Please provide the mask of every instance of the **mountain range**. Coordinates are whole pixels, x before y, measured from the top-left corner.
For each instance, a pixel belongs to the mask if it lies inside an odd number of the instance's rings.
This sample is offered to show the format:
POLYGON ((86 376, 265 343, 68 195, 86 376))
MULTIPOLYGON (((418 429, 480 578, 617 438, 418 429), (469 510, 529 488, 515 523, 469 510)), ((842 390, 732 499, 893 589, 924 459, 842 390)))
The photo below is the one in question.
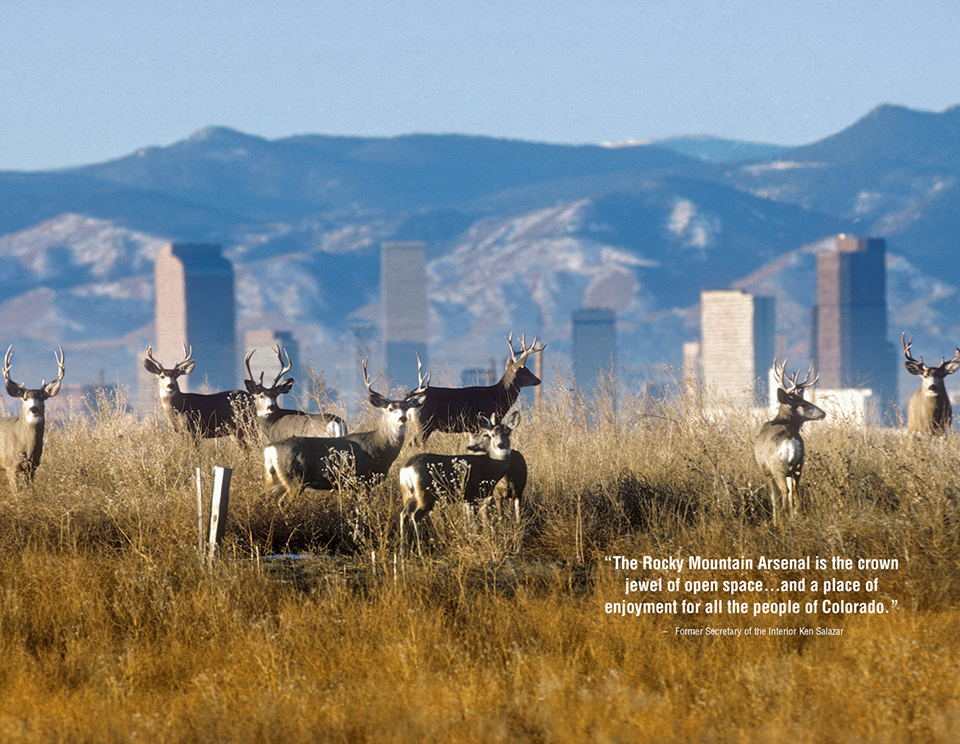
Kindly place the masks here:
POLYGON ((934 359, 957 348, 960 263, 954 244, 960 218, 960 105, 937 114, 884 104, 835 135, 805 146, 789 148, 706 137, 576 146, 470 136, 418 134, 386 138, 307 135, 268 140, 217 126, 170 146, 145 148, 113 161, 57 171, 0 173, 0 325, 16 350, 15 376, 48 376, 55 343, 63 344, 72 381, 136 383, 140 355, 153 336, 153 257, 168 240, 220 243, 235 267, 239 329, 270 328, 293 331, 311 365, 335 383, 355 379, 358 352, 377 354, 381 242, 414 239, 427 244, 432 361, 438 372, 456 379, 460 369, 503 363, 507 333, 537 335, 548 343, 547 370, 568 375, 573 311, 598 306, 616 311, 619 364, 625 374, 656 382, 680 365, 682 343, 699 336, 699 294, 702 289, 737 288, 777 297, 778 347, 799 363, 809 357, 809 319, 816 288, 816 256, 839 232, 887 239, 890 336, 914 335, 914 350, 934 359))

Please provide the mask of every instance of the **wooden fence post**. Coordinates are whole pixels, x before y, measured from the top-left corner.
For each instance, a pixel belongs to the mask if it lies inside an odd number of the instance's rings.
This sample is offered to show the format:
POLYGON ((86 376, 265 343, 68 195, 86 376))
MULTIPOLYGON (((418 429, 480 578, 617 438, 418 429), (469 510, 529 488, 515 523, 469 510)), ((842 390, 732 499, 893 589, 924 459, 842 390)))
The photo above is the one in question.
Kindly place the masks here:
POLYGON ((201 467, 196 467, 196 486, 197 508, 198 540, 198 554, 202 557, 204 554, 205 540, 203 515, 204 517, 203 501, 202 484, 201 467))
POLYGON ((216 466, 214 470, 214 485, 211 503, 210 520, 208 539, 208 562, 212 562, 218 545, 222 540, 224 533, 228 508, 230 483, 232 474, 232 468, 216 466))

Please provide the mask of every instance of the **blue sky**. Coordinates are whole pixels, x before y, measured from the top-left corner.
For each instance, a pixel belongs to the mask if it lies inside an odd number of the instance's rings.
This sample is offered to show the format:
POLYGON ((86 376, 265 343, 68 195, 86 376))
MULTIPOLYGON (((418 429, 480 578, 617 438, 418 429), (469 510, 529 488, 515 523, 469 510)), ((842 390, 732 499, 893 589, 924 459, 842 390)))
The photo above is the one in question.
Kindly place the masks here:
POLYGON ((811 142, 839 131, 883 102, 936 112, 960 103, 960 5, 953 0, 758 0, 474 0, 342 0, 335 2, 294 2, 290 0, 0 0, 0 170, 37 170, 104 161, 150 145, 168 145, 212 124, 270 138, 306 133, 376 136, 420 132, 477 134, 561 143, 587 143, 698 134, 791 145, 811 142))

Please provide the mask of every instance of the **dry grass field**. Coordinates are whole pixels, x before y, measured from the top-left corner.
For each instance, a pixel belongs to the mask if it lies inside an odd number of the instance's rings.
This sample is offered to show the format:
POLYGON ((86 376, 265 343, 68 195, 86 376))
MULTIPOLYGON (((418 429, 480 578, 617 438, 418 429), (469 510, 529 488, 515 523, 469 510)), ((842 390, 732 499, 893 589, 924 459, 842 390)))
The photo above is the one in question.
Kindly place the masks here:
MULTIPOLYGON (((395 475, 382 485, 347 485, 337 494, 308 492, 278 501, 263 495, 260 454, 229 439, 195 446, 151 421, 132 421, 124 401, 102 400, 97 414, 60 421, 48 431, 43 463, 34 485, 17 494, 0 490, 0 742, 643 742, 954 742, 960 740, 960 448, 957 437, 927 443, 830 419, 806 426, 807 455, 800 515, 774 530, 751 449, 758 419, 735 409, 707 418, 696 401, 652 401, 636 395, 587 407, 558 384, 546 389, 542 408, 526 409, 514 442, 531 467, 522 523, 494 509, 469 521, 456 503, 444 504, 428 518, 426 555, 398 560, 399 491, 395 475), (214 464, 234 468, 226 539, 211 566, 199 558, 195 474, 199 466, 209 490, 214 464), (750 559, 751 566, 691 569, 689 557, 750 559), (608 605, 630 602, 648 607, 638 615, 607 613, 608 605), (759 560, 808 558, 811 566, 763 566, 759 560), (802 609, 786 616, 754 608, 792 602, 802 609), (665 584, 625 594, 628 580, 658 580, 665 584), (824 593, 823 581, 861 582, 824 593), (884 605, 882 614, 854 611, 872 601, 884 605), (639 560, 640 568, 627 568, 613 557, 639 560), (896 559, 895 568, 858 562, 896 559), (843 630, 840 636, 817 635, 816 628, 843 630), (684 601, 701 603, 698 612, 683 612, 684 601), (718 599, 722 614, 704 611, 718 599)), ((430 449, 461 447, 457 437, 436 435, 430 449)))

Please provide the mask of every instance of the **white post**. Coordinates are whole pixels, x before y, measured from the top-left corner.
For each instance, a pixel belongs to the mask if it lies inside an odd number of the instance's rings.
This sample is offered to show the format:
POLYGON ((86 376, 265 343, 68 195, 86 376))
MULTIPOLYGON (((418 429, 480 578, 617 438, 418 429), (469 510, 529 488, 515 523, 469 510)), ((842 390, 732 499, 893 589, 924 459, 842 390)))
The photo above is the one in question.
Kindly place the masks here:
POLYGON ((214 470, 214 486, 211 503, 210 524, 208 538, 208 561, 212 561, 217 547, 222 540, 225 528, 229 498, 229 491, 232 469, 224 467, 216 466, 214 470))
POLYGON ((202 481, 201 472, 201 468, 197 466, 196 471, 197 512, 199 551, 201 558, 204 552, 203 506, 202 481))

